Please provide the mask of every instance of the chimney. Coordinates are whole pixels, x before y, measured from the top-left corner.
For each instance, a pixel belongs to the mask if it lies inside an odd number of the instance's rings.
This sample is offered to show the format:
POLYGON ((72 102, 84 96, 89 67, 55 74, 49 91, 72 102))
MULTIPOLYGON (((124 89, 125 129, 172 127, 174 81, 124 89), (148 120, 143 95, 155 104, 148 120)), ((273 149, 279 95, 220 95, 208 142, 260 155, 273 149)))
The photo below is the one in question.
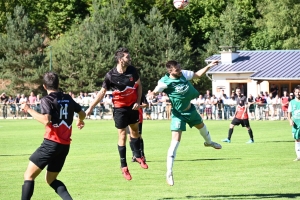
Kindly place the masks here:
POLYGON ((224 64, 232 64, 233 62, 233 60, 237 59, 239 56, 239 52, 237 52, 237 50, 238 46, 220 46, 221 50, 220 52, 221 54, 221 63, 224 64))

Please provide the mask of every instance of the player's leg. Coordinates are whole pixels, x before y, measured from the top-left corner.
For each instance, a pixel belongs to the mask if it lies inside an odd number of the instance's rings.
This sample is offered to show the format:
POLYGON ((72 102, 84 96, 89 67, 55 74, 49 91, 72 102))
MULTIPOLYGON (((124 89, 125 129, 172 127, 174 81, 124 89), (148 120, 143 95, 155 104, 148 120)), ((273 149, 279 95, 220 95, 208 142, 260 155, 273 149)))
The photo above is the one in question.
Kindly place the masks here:
POLYGON ((142 127, 143 123, 139 123, 139 128, 140 142, 141 156, 145 158, 143 159, 146 160, 144 150, 144 141, 142 135, 142 127))
POLYGON ((253 132, 250 126, 247 126, 249 127, 245 127, 247 128, 250 139, 247 143, 254 143, 254 139, 253 132))
POLYGON ((222 147, 221 145, 217 143, 212 141, 211 138, 210 134, 205 124, 203 122, 194 126, 199 130, 200 135, 204 138, 205 141, 204 144, 205 147, 212 147, 216 149, 221 149, 222 147))
POLYGON ((126 133, 125 129, 128 125, 128 117, 127 115, 128 109, 124 108, 114 108, 113 112, 113 116, 115 123, 115 127, 117 128, 118 132, 118 150, 120 158, 120 161, 122 173, 125 179, 130 180, 132 179, 127 166, 126 153, 126 133))
POLYGON ((62 199, 67 200, 72 200, 72 198, 67 189, 67 188, 63 182, 57 179, 58 174, 59 174, 63 167, 67 156, 68 155, 70 146, 68 145, 57 144, 56 150, 56 154, 55 155, 48 165, 45 177, 46 182, 47 182, 62 199))
POLYGON ((142 168, 147 169, 148 169, 148 166, 145 161, 141 154, 141 140, 139 132, 139 111, 130 109, 129 111, 128 109, 128 121, 131 131, 131 142, 133 147, 134 153, 136 160, 141 166, 142 168))
POLYGON ((296 130, 295 125, 292 129, 294 140, 295 138, 295 151, 297 158, 293 161, 300 161, 300 130, 298 127, 296 130))
POLYGON ((235 121, 238 119, 234 118, 229 126, 228 135, 229 136, 225 139, 221 141, 224 142, 230 143, 231 142, 231 138, 234 130, 234 127, 236 123, 235 121))
POLYGON ((31 161, 30 161, 26 170, 24 174, 24 183, 22 186, 22 194, 21 199, 23 200, 27 200, 31 198, 33 194, 34 190, 34 182, 35 178, 39 175, 42 170, 43 169, 41 169, 31 161))
MULTIPOLYGON (((167 167, 166 180, 169 185, 172 186, 174 185, 173 172, 173 166, 176 155, 177 150, 180 143, 182 133, 183 132, 179 130, 177 131, 172 131, 172 137, 170 145, 168 150, 167 157, 167 167)), ((173 119, 172 122, 174 122, 173 119)))

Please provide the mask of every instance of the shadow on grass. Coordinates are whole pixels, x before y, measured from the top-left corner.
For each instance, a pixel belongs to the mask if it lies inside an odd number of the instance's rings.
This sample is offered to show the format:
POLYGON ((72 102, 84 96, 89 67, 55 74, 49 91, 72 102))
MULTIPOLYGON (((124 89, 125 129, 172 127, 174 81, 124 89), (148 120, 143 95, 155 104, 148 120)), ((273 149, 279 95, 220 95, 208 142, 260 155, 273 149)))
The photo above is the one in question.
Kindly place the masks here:
POLYGON ((3 157, 6 156, 27 156, 32 154, 25 154, 11 155, 1 155, 0 153, 0 157, 3 156, 3 157))
POLYGON ((266 141, 262 143, 293 143, 296 141, 290 140, 288 141, 266 141))
POLYGON ((281 194, 250 194, 232 195, 219 195, 201 196, 195 196, 177 197, 171 197, 156 199, 159 200, 164 200, 181 199, 205 199, 203 200, 212 199, 279 199, 283 198, 290 199, 294 199, 300 197, 300 193, 283 193, 281 194))

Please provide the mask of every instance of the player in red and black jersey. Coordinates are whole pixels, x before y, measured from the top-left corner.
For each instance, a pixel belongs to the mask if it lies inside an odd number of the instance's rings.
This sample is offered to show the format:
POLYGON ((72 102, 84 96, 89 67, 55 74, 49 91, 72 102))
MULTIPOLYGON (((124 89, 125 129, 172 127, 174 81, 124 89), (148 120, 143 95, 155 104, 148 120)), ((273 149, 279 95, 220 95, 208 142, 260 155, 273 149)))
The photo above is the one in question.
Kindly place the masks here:
POLYGON ((115 55, 115 59, 118 65, 112 69, 106 74, 102 87, 91 106, 85 111, 88 116, 92 111, 95 106, 102 100, 107 90, 113 90, 113 98, 112 99, 114 107, 113 115, 115 123, 115 126, 118 130, 119 139, 118 140, 118 149, 120 157, 121 167, 122 172, 125 179, 130 180, 132 179, 128 169, 126 157, 126 132, 125 130, 127 126, 130 126, 131 132, 130 136, 132 145, 134 149, 134 156, 136 157, 136 161, 140 164, 142 168, 147 169, 148 165, 146 164, 144 159, 141 154, 140 149, 140 138, 138 124, 139 126, 139 112, 140 102, 142 94, 142 87, 140 79, 138 74, 136 68, 131 65, 131 58, 128 49, 124 48, 121 48, 116 51, 115 55))
POLYGON ((86 115, 81 109, 81 106, 78 104, 68 95, 58 91, 59 80, 58 75, 52 72, 48 72, 43 76, 44 87, 47 91, 48 95, 41 99, 41 114, 32 109, 26 104, 21 104, 21 109, 30 114, 35 119, 45 125, 46 129, 44 136, 44 140, 40 147, 29 157, 30 162, 24 175, 24 183, 22 187, 22 200, 29 199, 32 197, 34 189, 34 180, 47 165, 46 181, 63 200, 70 200, 72 199, 65 186, 64 183, 56 179, 63 166, 69 151, 71 139, 73 117, 75 112, 79 114, 79 117, 77 122, 77 126, 80 130, 85 126, 83 121, 86 115))
POLYGON ((247 107, 245 104, 246 103, 242 100, 240 100, 236 110, 235 116, 230 125, 230 127, 228 133, 228 138, 227 138, 221 141, 230 143, 231 141, 231 137, 233 133, 234 126, 242 125, 242 127, 246 127, 248 131, 249 137, 250 135, 250 140, 246 143, 254 143, 253 133, 249 123, 247 107))

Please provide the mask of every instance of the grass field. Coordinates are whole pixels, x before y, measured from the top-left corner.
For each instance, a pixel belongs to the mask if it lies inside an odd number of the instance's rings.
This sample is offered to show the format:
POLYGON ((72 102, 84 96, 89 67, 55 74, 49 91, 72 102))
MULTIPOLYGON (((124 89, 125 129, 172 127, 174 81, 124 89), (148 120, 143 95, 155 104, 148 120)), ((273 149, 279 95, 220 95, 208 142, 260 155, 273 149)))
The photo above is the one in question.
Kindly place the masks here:
MULTIPOLYGON (((203 139, 195 128, 191 129, 184 133, 178 150, 174 168, 175 185, 171 187, 167 185, 165 180, 166 164, 166 155, 170 140, 169 121, 144 121, 143 137, 145 142, 145 152, 149 169, 143 169, 136 163, 130 163, 131 153, 128 145, 127 150, 128 166, 133 177, 132 181, 126 181, 121 174, 117 146, 117 133, 112 120, 105 120, 99 121, 86 120, 86 127, 80 131, 74 127, 70 152, 65 165, 59 177, 66 185, 73 198, 77 200, 93 200, 108 199, 129 200, 140 199, 144 200, 215 199, 293 199, 300 198, 299 183, 300 181, 298 177, 300 162, 292 162, 295 158, 294 143, 291 134, 291 129, 287 121, 250 121, 254 133, 255 143, 250 145, 245 143, 249 138, 246 128, 236 127, 230 144, 222 143, 223 149, 217 150, 203 146, 203 139)), ((0 200, 11 200, 20 199, 23 180, 23 175, 28 163, 28 158, 42 142, 44 130, 43 125, 34 120, 0 120, 0 200)), ((44 170, 36 180, 33 200, 56 200, 60 199, 56 193, 44 181, 44 170)), ((219 142, 227 136, 229 121, 205 121, 214 141, 219 142)))

